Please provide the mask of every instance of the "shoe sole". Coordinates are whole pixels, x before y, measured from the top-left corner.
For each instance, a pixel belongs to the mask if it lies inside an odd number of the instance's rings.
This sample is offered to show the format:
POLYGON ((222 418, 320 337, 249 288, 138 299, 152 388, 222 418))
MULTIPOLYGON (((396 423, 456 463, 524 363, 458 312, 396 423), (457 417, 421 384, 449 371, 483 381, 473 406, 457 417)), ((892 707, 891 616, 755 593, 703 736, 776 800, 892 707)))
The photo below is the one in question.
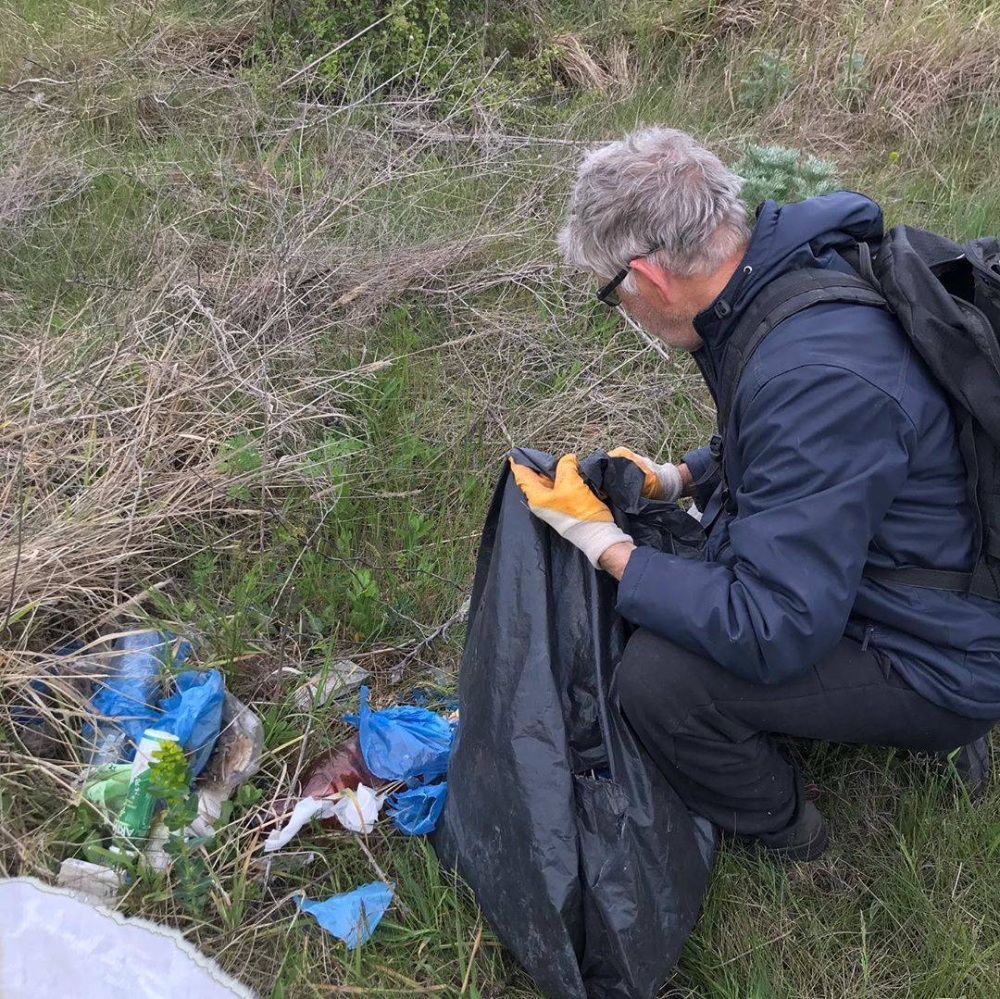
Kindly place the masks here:
POLYGON ((828 826, 824 818, 812 838, 808 841, 791 846, 769 846, 755 838, 735 836, 726 837, 748 852, 755 853, 759 856, 766 856, 784 862, 808 862, 818 859, 826 849, 828 842, 828 826))
POLYGON ((816 860, 825 852, 828 842, 828 827, 825 820, 814 838, 806 843, 788 847, 771 847, 758 843, 757 848, 766 855, 783 862, 810 862, 816 860))

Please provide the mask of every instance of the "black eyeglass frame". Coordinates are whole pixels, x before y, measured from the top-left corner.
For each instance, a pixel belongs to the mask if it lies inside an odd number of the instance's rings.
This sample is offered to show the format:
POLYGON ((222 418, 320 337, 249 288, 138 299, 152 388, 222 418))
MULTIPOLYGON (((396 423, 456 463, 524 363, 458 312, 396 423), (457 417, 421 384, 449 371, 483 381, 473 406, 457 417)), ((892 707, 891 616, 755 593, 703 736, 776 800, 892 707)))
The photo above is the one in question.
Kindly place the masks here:
MULTIPOLYGON (((611 297, 625 279, 631 269, 631 265, 626 265, 607 283, 599 288, 596 293, 597 300, 603 304, 611 308, 617 308, 621 303, 618 297, 611 299, 611 297)), ((660 249, 663 244, 658 244, 649 250, 644 256, 648 256, 660 249)))

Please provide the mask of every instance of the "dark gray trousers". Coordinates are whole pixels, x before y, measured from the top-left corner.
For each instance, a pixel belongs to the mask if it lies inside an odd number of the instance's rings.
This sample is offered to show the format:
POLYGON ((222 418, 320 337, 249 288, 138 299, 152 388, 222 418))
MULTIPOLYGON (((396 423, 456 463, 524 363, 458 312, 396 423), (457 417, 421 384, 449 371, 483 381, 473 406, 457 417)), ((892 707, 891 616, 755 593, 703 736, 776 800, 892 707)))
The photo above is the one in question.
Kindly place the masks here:
POLYGON ((804 802, 801 775, 772 735, 791 736, 840 743, 877 745, 923 751, 950 751, 977 739, 991 729, 993 722, 963 717, 931 703, 906 684, 882 655, 844 638, 824 660, 800 677, 781 685, 765 685, 742 679, 722 667, 642 628, 631 636, 615 679, 624 715, 651 756, 689 807, 724 829, 749 837, 780 831, 796 820, 804 802))

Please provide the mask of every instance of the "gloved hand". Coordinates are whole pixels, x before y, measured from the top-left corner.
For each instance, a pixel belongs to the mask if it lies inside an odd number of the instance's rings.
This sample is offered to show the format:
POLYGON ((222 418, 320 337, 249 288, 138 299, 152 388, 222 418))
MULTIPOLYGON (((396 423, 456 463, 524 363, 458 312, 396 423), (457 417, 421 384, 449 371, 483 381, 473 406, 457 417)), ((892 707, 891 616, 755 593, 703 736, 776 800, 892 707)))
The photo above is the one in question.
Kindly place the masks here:
POLYGON ((576 454, 566 454, 559 460, 554 481, 525 466, 518 465, 509 457, 510 466, 516 482, 525 494, 531 512, 545 522, 564 538, 582 551, 595 568, 601 556, 612 545, 624 542, 632 542, 632 538, 616 526, 608 507, 597 498, 580 474, 578 460, 576 454))
POLYGON ((644 472, 645 480, 642 490, 643 497, 660 500, 673 501, 679 498, 684 487, 678 466, 668 463, 658 464, 647 457, 639 455, 624 447, 618 447, 608 452, 609 456, 627 458, 632 461, 644 472))

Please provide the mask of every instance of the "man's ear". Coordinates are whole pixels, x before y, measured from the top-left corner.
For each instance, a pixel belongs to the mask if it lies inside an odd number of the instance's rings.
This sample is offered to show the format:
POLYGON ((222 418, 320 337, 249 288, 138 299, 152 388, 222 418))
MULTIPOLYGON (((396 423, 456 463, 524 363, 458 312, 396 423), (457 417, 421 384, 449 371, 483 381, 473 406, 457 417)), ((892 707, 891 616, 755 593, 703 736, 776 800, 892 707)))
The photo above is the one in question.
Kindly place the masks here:
POLYGON ((652 286, 655 294, 662 299, 665 304, 672 303, 677 297, 672 275, 645 257, 638 257, 630 261, 630 268, 652 286))

